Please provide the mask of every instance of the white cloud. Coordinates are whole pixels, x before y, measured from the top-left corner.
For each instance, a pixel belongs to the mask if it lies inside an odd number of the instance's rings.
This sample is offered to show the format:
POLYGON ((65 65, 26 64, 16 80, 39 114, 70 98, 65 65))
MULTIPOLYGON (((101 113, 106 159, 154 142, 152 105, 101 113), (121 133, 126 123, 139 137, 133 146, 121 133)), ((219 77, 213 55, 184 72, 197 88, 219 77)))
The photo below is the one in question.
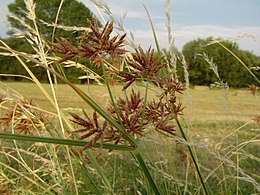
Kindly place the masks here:
POLYGON ((141 19, 147 17, 147 16, 144 12, 140 11, 130 10, 132 9, 127 9, 124 7, 118 5, 112 4, 114 5, 110 6, 111 12, 112 12, 114 16, 118 17, 122 17, 126 11, 127 13, 127 18, 137 18, 141 19))
POLYGON ((199 38, 205 38, 211 36, 217 38, 222 38, 230 40, 237 39, 238 41, 239 46, 243 49, 249 50, 250 51, 254 51, 254 53, 260 55, 260 37, 256 37, 260 34, 260 27, 225 27, 221 26, 205 25, 183 26, 179 26, 177 24, 174 28, 174 32, 173 33, 176 40, 176 45, 180 47, 182 47, 187 41, 199 38), (251 35, 255 37, 256 38, 251 38, 247 35, 251 35))
MULTIPOLYGON (((134 10, 129 7, 128 7, 125 5, 123 6, 115 2, 111 1, 104 2, 108 4, 108 6, 114 17, 118 17, 118 18, 122 17, 125 13, 126 11, 127 13, 127 18, 137 18, 141 19, 147 16, 142 9, 139 9, 143 7, 138 6, 138 8, 134 10)), ((92 3, 86 3, 89 1, 85 0, 79 0, 82 2, 89 8, 90 8, 93 13, 98 16, 99 14, 97 10, 92 3)), ((130 5, 133 6, 132 3, 134 2, 129 1, 130 5)), ((102 11, 101 9, 100 11, 102 11)))
MULTIPOLYGON (((217 38, 221 38, 231 40, 237 40, 240 47, 242 49, 253 51, 255 54, 260 55, 260 37, 257 36, 260 34, 260 27, 228 27, 209 25, 192 25, 188 26, 174 25, 172 33, 174 37, 176 46, 180 51, 184 44, 192 40, 199 38, 206 38, 210 36, 217 38)), ((141 46, 147 47, 151 45, 154 47, 154 42, 153 35, 151 30, 134 30, 132 31, 135 36, 135 43, 143 45, 141 46)), ((163 25, 158 23, 156 32, 161 47, 166 48, 168 47, 166 26, 163 28, 164 23, 163 25)))

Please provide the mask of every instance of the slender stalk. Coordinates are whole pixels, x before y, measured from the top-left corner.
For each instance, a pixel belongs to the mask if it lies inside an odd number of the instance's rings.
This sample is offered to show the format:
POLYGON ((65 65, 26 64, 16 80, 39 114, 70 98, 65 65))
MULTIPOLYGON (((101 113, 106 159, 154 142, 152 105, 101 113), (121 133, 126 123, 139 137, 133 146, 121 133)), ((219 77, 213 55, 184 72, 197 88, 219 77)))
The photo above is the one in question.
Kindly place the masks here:
POLYGON ((64 0, 61 0, 58 10, 56 14, 55 21, 53 26, 52 37, 52 45, 54 42, 56 29, 57 27, 58 20, 62 6, 64 2, 64 0))
MULTIPOLYGON (((240 167, 239 162, 239 153, 236 153, 236 195, 240 194, 239 193, 239 165, 240 167)), ((237 147, 239 143, 238 140, 238 134, 236 134, 236 147, 237 147)))
POLYGON ((136 152, 131 152, 131 154, 135 157, 139 164, 141 169, 142 169, 143 172, 148 181, 148 182, 154 193, 154 194, 159 195, 160 195, 160 194, 159 190, 154 181, 144 161, 142 156, 138 150, 134 151, 136 152))
POLYGON ((113 193, 113 191, 110 183, 108 179, 104 173, 103 169, 101 167, 94 156, 91 151, 88 151, 86 152, 89 159, 91 163, 95 168, 95 170, 96 170, 98 174, 101 178, 109 193, 110 194, 112 195, 113 193))
MULTIPOLYGON (((196 169, 196 171, 198 175, 202 186, 205 194, 207 195, 209 194, 207 190, 206 186, 202 177, 199 167, 195 158, 195 156, 190 146, 188 145, 187 145, 189 152, 191 156, 193 162, 196 169)), ((175 115, 175 120, 180 130, 182 136, 184 140, 188 142, 188 140, 180 123, 177 117, 177 115, 175 115)))
POLYGON ((149 84, 147 80, 145 87, 145 91, 144 102, 143 110, 144 108, 142 115, 142 124, 141 122, 142 126, 144 122, 145 108, 146 109, 148 94, 148 90, 149 86, 148 87, 149 84))
POLYGON ((81 170, 85 173, 83 174, 82 175, 90 181, 92 185, 91 186, 95 192, 95 194, 100 195, 104 194, 100 191, 100 190, 98 186, 97 186, 95 182, 92 178, 87 169, 85 163, 84 164, 81 160, 80 163, 81 170))
POLYGON ((142 2, 142 4, 146 12, 149 19, 149 20, 152 30, 155 43, 158 53, 161 53, 160 49, 159 44, 156 33, 152 20, 151 15, 150 15, 148 10, 145 4, 142 2))
MULTIPOLYGON (((60 138, 54 138, 44 137, 32 136, 15 134, 7 133, 0 133, 0 138, 3 139, 17 140, 24 141, 38 142, 47 143, 64 145, 79 146, 84 146, 89 143, 88 142, 80 140, 72 140, 60 138)), ((118 145, 106 143, 96 143, 91 147, 97 148, 101 148, 111 150, 118 150, 131 151, 135 149, 134 147, 125 145, 118 145)))
POLYGON ((107 89, 109 93, 110 99, 115 110, 116 114, 121 126, 123 127, 123 124, 120 116, 119 113, 118 107, 115 102, 111 89, 109 85, 109 83, 107 79, 107 74, 105 68, 104 63, 101 64, 103 75, 104 75, 104 79, 106 84, 107 89))
POLYGON ((112 187, 113 192, 115 190, 116 176, 117 162, 117 157, 118 156, 114 155, 114 161, 113 165, 114 164, 113 172, 113 176, 112 183, 113 181, 112 187))

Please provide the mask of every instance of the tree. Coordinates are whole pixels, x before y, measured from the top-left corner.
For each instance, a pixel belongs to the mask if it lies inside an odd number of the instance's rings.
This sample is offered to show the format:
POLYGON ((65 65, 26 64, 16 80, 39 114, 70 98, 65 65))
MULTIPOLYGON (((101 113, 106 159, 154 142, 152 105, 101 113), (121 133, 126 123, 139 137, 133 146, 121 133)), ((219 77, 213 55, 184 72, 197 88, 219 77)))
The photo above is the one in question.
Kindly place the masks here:
MULTIPOLYGON (((214 73, 210 68, 208 63, 201 55, 205 53, 208 57, 213 59, 213 61, 218 67, 219 76, 224 82, 228 82, 229 86, 236 87, 244 87, 249 85, 255 83, 254 79, 245 68, 241 65, 239 61, 232 56, 231 54, 218 44, 206 45, 213 39, 210 37, 206 39, 199 39, 191 41, 185 44, 182 51, 189 66, 190 82, 195 85, 209 85, 217 81, 217 79, 214 73)), ((259 63, 259 59, 253 54, 247 51, 241 50, 238 45, 230 41, 222 40, 222 44, 239 57, 249 68, 255 66, 259 63)), ((257 74, 257 72, 254 73, 257 74)))
MULTIPOLYGON (((93 20, 94 16, 92 12, 83 4, 75 0, 65 0, 59 15, 58 24, 65 26, 72 26, 87 27, 87 20, 93 20)), ((33 0, 36 4, 35 10, 36 14, 37 24, 41 34, 44 38, 50 42, 52 38, 52 34, 53 28, 47 26, 40 21, 42 20, 48 23, 54 23, 61 0, 33 0)), ((7 74, 27 75, 27 72, 20 66, 18 61, 13 57, 0 56, 0 72, 7 74)), ((10 37, 3 40, 5 42, 12 48, 16 50, 28 53, 33 53, 35 52, 29 43, 24 39, 19 39, 14 36, 14 31, 9 31, 10 37)), ((27 19, 25 14, 26 6, 23 0, 15 0, 15 2, 8 5, 9 12, 22 20, 28 24, 30 24, 31 21, 27 19)), ((56 29, 55 37, 58 38, 64 37, 72 42, 74 42, 81 32, 68 32, 64 30, 60 29, 56 29)), ((80 82, 75 79, 84 74, 84 72, 74 67, 69 68, 65 68, 64 71, 67 76, 67 78, 73 82, 80 82)), ((28 64, 31 70, 37 77, 41 82, 48 82, 46 71, 29 63, 28 64)), ((26 30, 18 21, 9 16, 8 19, 11 25, 16 28, 23 32, 26 30)), ((79 61, 87 66, 91 66, 88 61, 79 61)), ((22 80, 22 78, 16 77, 11 77, 7 79, 22 80)), ((1 80, 8 78, 6 77, 0 77, 1 80)), ((99 24, 101 26, 100 21, 99 24)))
MULTIPOLYGON (((14 57, 10 56, 1 56, 0 54, 0 72, 6 74, 21 75, 25 76, 29 76, 26 71, 23 67, 19 65, 19 63, 14 57)), ((30 53, 34 52, 32 48, 29 44, 25 39, 19 39, 11 37, 12 38, 7 38, 3 40, 9 47, 14 48, 19 51, 25 51, 29 53, 30 53)), ((10 77, 0 76, 0 79, 3 80, 12 80, 19 81, 24 80, 20 77, 10 77)), ((42 72, 38 74, 40 80, 47 81, 47 77, 44 73, 43 70, 37 70, 42 72)), ((34 73, 37 69, 34 67, 33 67, 31 63, 27 63, 31 68, 34 73)))
MULTIPOLYGON (((65 0, 62 6, 59 16, 58 20, 58 24, 65 26, 80 26, 78 27, 86 26, 88 20, 93 20, 94 16, 92 12, 82 3, 81 3, 76 0, 65 0)), ((61 1, 59 0, 33 0, 36 4, 35 13, 36 11, 37 24, 40 30, 41 34, 45 36, 49 40, 51 40, 52 32, 53 29, 50 27, 48 27, 39 20, 41 20, 50 24, 54 23, 59 6, 61 1)), ((14 15, 23 20, 29 22, 24 11, 26 7, 24 0, 15 0, 15 2, 8 5, 9 11, 12 15, 14 15)), ((76 33, 69 33, 61 29, 57 29, 56 33, 56 37, 60 38, 61 37, 70 37, 73 39, 79 35, 76 33)), ((23 31, 24 27, 16 20, 9 16, 8 17, 8 21, 10 22, 11 26, 23 31)), ((13 35, 14 31, 9 31, 9 35, 13 35)))

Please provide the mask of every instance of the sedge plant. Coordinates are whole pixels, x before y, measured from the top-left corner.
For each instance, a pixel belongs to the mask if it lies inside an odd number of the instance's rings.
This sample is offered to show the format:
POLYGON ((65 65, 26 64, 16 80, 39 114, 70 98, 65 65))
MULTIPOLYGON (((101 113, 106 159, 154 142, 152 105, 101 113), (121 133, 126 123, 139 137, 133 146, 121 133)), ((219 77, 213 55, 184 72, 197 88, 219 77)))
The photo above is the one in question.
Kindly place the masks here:
MULTIPOLYGON (((129 38, 124 30, 122 22, 114 18, 109 8, 104 1, 91 0, 98 10, 104 22, 104 27, 100 28, 97 20, 89 21, 86 26, 82 28, 64 27, 57 24, 60 10, 62 9, 63 0, 60 3, 54 24, 44 24, 53 27, 53 35, 51 43, 45 41, 37 26, 35 11, 36 4, 31 0, 25 0, 28 23, 12 16, 17 20, 28 30, 20 33, 31 45, 36 53, 30 54, 15 50, 2 41, 0 47, 2 55, 15 57, 25 69, 29 76, 22 76, 34 83, 53 107, 54 111, 42 109, 32 100, 27 99, 6 88, 1 94, 0 98, 1 108, 1 116, 0 120, 1 128, 0 137, 4 143, 1 147, 1 178, 7 178, 1 185, 2 189, 1 193, 25 193, 27 185, 30 193, 63 194, 115 194, 124 192, 116 188, 117 172, 122 155, 127 155, 128 162, 123 162, 123 170, 127 163, 134 173, 135 185, 124 193, 165 194, 209 194, 213 191, 208 179, 214 178, 220 167, 227 167, 228 171, 224 170, 224 174, 232 169, 236 170, 236 180, 240 177, 253 185, 255 189, 259 191, 259 183, 238 165, 236 167, 232 158, 234 153, 238 156, 240 151, 247 145, 258 141, 259 134, 248 141, 237 143, 235 147, 231 147, 224 153, 212 149, 203 143, 193 141, 184 128, 186 124, 183 120, 184 109, 182 96, 185 92, 185 87, 189 91, 188 69, 185 61, 184 56, 177 56, 171 32, 170 19, 170 1, 166 0, 166 14, 168 21, 167 25, 170 47, 169 58, 161 51, 160 46, 152 20, 147 7, 143 4, 151 25, 157 52, 151 48, 145 49, 134 44, 134 34, 129 38), (68 80, 62 69, 71 66, 81 69, 87 74, 82 78, 93 79, 99 83, 105 85, 109 100, 107 104, 99 104, 93 96, 68 80), (80 112, 71 111, 67 113, 61 109, 56 86, 58 80, 71 88, 76 96, 80 97, 85 106, 80 112), (38 67, 45 70, 49 80, 50 92, 46 90, 27 64, 29 61, 38 67), (196 150, 204 150, 211 158, 218 159, 219 164, 210 171, 198 160, 200 155, 196 150), (82 31, 81 35, 72 43, 65 37, 55 37, 55 28, 61 28, 73 31, 82 31), (177 171, 179 165, 175 158, 170 146, 177 146, 186 146, 179 149, 176 156, 180 155, 181 163, 185 164, 184 180, 177 171), (153 145, 166 144, 165 151, 155 146, 158 156, 149 158, 147 150, 143 149, 151 139, 153 145), (177 60, 181 58, 185 69, 186 87, 181 83, 177 71, 177 60), (82 58, 88 60, 98 69, 102 71, 101 76, 78 62, 82 58), (118 97, 112 92, 115 84, 121 84, 122 96, 118 97), (114 154, 112 173, 107 170, 109 154, 114 154), (109 16, 110 21, 106 21, 102 14, 101 9, 109 16), (114 31, 115 24, 121 33, 116 35, 114 31), (169 169, 168 160, 176 167, 169 169), (168 159, 164 157, 165 152, 170 154, 168 159), (132 47, 133 52, 128 51, 128 46, 132 47), (153 158, 159 161, 154 162, 153 158), (192 176, 188 175, 193 172, 192 176)), ((221 148, 224 139, 228 139, 232 133, 218 143, 221 148)), ((241 183, 237 182, 237 194, 241 183)), ((223 185, 220 177, 218 185, 223 185)), ((234 133, 243 127, 235 129, 234 133)), ((192 127, 188 124, 189 132, 192 127)), ((226 188, 223 192, 229 192, 226 188)))

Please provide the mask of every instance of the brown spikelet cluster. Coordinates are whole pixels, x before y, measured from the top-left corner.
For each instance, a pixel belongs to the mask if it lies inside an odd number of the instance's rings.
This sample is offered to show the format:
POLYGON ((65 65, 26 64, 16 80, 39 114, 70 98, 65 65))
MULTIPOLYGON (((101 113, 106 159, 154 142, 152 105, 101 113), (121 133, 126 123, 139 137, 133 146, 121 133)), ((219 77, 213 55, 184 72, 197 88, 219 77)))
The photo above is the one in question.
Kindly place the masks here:
POLYGON ((1 186, 0 193, 2 195, 11 195, 10 187, 9 189, 8 186, 1 186))
POLYGON ((117 73, 118 76, 122 78, 122 81, 128 83, 124 86, 123 90, 127 89, 136 79, 140 78, 145 79, 154 80, 157 75, 157 74, 165 65, 163 62, 163 56, 155 56, 154 51, 153 49, 149 48, 148 51, 144 52, 142 48, 140 46, 136 49, 136 53, 133 54, 133 59, 132 59, 128 61, 128 65, 130 70, 129 72, 119 71, 117 73))
POLYGON ((82 133, 82 135, 80 137, 82 140, 87 138, 90 139, 91 137, 91 141, 85 146, 85 148, 89 148, 99 140, 104 140, 104 133, 107 126, 107 122, 106 121, 101 125, 99 124, 97 114, 95 111, 93 114, 92 119, 89 118, 85 111, 83 111, 85 118, 83 118, 75 114, 71 113, 70 113, 73 118, 71 121, 77 124, 82 128, 74 131, 76 133, 82 133))
POLYGON ((88 143, 84 146, 83 150, 86 149, 91 148, 98 141, 102 143, 107 142, 112 142, 117 145, 120 141, 122 136, 120 132, 116 130, 109 124, 105 121, 101 122, 98 120, 98 116, 96 112, 93 112, 93 115, 91 119, 90 118, 84 110, 83 109, 84 117, 85 118, 83 118, 76 114, 72 113, 69 114, 74 118, 70 120, 78 125, 78 129, 73 132, 76 133, 80 133, 80 139, 88 141, 88 143))
MULTIPOLYGON (((135 138, 137 138, 145 135, 148 126, 153 127, 155 131, 168 136, 173 136, 175 132, 174 120, 176 115, 182 114, 183 107, 178 98, 178 94, 182 94, 183 88, 180 82, 171 75, 166 75, 164 70, 166 67, 165 57, 160 54, 155 54, 154 50, 150 48, 145 52, 139 45, 131 55, 126 58, 122 59, 123 55, 126 51, 123 44, 126 34, 112 37, 113 25, 112 21, 107 23, 101 31, 96 20, 89 23, 92 33, 83 35, 78 38, 79 42, 78 46, 75 46, 65 39, 61 39, 61 42, 53 44, 53 51, 66 56, 60 62, 76 57, 83 58, 88 58, 98 66, 104 57, 108 54, 111 58, 111 63, 114 68, 107 67, 107 81, 111 84, 115 83, 114 78, 125 83, 123 90, 127 90, 135 81, 145 81, 150 83, 160 89, 160 95, 156 98, 150 101, 144 101, 139 92, 132 90, 130 94, 125 96, 125 98, 117 98, 114 103, 110 103, 107 109, 107 113, 119 124, 122 125, 127 133, 135 138), (126 68, 121 71, 117 68, 118 60, 123 61, 126 68)), ((84 110, 84 118, 71 112, 72 120, 77 126, 74 133, 79 135, 81 140, 86 140, 88 144, 83 149, 91 148, 95 144, 109 142, 116 144, 127 142, 121 132, 99 116, 95 111, 90 118, 84 110)))
MULTIPOLYGON (((181 114, 182 108, 180 103, 177 104, 176 98, 175 96, 174 100, 169 101, 166 100, 166 94, 164 90, 158 101, 153 100, 145 105, 144 100, 141 96, 139 92, 135 92, 133 89, 130 96, 125 98, 119 98, 115 101, 116 108, 111 102, 107 109, 109 114, 113 117, 116 122, 123 125, 127 133, 128 133, 136 138, 144 136, 146 130, 147 125, 152 125, 156 131, 167 136, 171 136, 175 135, 175 127, 172 120, 174 118, 174 114, 181 114)), ((100 119, 99 121, 96 112, 93 113, 92 120, 84 111, 84 119, 78 115, 71 113, 72 119, 73 122, 79 126, 73 133, 80 133, 80 138, 88 142, 84 148, 84 149, 91 148, 95 143, 100 142, 98 143, 111 142, 117 144, 121 142, 125 142, 122 134, 117 129, 113 127, 104 120, 100 125, 100 119)), ((176 83, 174 88, 175 92, 181 93, 181 87, 176 83)), ((166 90, 170 91, 169 89, 166 90)))
POLYGON ((160 96, 160 103, 164 104, 166 109, 168 113, 173 113, 177 115, 181 115, 183 110, 182 104, 181 103, 177 101, 177 94, 183 94, 184 89, 182 85, 178 80, 179 79, 174 79, 169 75, 163 78, 159 78, 157 82, 159 87, 163 90, 162 94, 160 96))
POLYGON ((7 110, 3 117, 0 118, 0 125, 3 129, 3 131, 9 131, 12 129, 17 132, 19 133, 28 134, 34 134, 35 130, 38 129, 38 130, 42 128, 47 124, 48 120, 47 121, 48 116, 43 114, 43 113, 38 110, 34 109, 35 105, 32 100, 28 100, 24 99, 13 105, 10 105, 9 110, 7 110))
POLYGON ((52 47, 52 51, 58 54, 62 54, 67 56, 65 57, 58 62, 63 62, 71 59, 78 55, 78 51, 77 47, 73 46, 67 39, 63 38, 61 38, 61 39, 58 43, 54 43, 52 47))
POLYGON ((112 36, 111 34, 113 30, 113 23, 108 21, 101 31, 96 20, 89 22, 89 26, 93 32, 86 34, 84 34, 78 38, 79 42, 78 46, 75 46, 66 39, 62 39, 57 43, 53 44, 52 51, 58 54, 62 54, 67 55, 58 62, 63 62, 71 59, 75 57, 83 58, 87 58, 91 60, 97 65, 99 65, 101 60, 107 55, 113 58, 117 58, 126 52, 123 44, 126 34, 119 36, 112 36))
POLYGON ((256 95, 258 89, 257 86, 256 86, 252 84, 253 85, 249 85, 248 88, 249 92, 254 96, 256 95))
POLYGON ((260 124, 260 115, 256 116, 252 119, 258 124, 260 124))
POLYGON ((135 137, 144 135, 143 134, 144 126, 145 125, 142 121, 143 105, 143 98, 140 97, 140 93, 135 93, 135 92, 133 89, 129 99, 125 99, 119 98, 116 103, 116 104, 120 118, 118 119, 115 108, 111 104, 108 110, 116 121, 120 124, 121 121, 125 128, 128 133, 135 136, 135 137))
POLYGON ((177 79, 175 80, 170 76, 172 75, 168 75, 168 76, 162 78, 158 78, 157 81, 157 85, 164 91, 163 95, 171 95, 175 96, 176 92, 177 93, 183 94, 181 93, 185 90, 184 89, 182 85, 177 79))
MULTIPOLYGON (((71 113, 71 116, 74 118, 71 120, 79 126, 79 128, 73 132, 81 134, 80 138, 89 142, 84 148, 85 149, 89 148, 98 141, 101 142, 111 142, 117 144, 120 142, 124 142, 122 134, 120 132, 105 121, 100 125, 98 121, 97 113, 94 112, 91 120, 84 110, 84 118, 81 117, 75 114, 71 113)), ((130 134, 136 136, 143 136, 144 125, 141 121, 142 107, 143 99, 141 98, 139 93, 132 92, 129 100, 125 100, 120 97, 117 101, 118 112, 120 117, 119 119, 114 108, 111 104, 108 108, 108 111, 111 115, 119 124, 123 124, 126 131, 130 134)))

